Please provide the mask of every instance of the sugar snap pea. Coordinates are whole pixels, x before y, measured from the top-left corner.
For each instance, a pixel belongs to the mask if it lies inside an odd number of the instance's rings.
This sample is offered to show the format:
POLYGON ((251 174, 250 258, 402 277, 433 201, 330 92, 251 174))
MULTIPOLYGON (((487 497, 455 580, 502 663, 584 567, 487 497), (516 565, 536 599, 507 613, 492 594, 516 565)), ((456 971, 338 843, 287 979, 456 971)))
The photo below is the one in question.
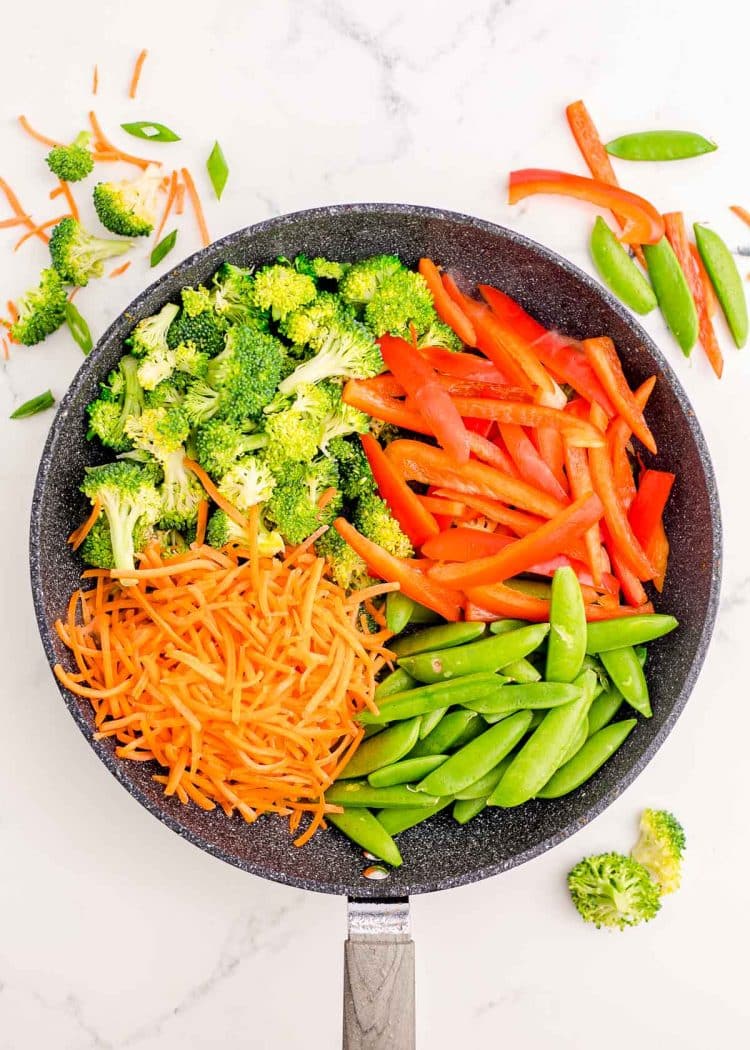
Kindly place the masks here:
POLYGON ((571 743, 560 761, 560 767, 571 760, 578 751, 582 748, 586 741, 588 736, 588 719, 586 716, 581 722, 571 743))
POLYGON ((527 621, 516 619, 506 618, 491 622, 489 626, 491 634, 501 634, 518 629, 527 625, 527 621))
POLYGON ((537 793, 538 798, 552 799, 566 795, 590 779, 622 744, 637 723, 635 718, 608 725, 592 735, 572 759, 557 770, 546 784, 537 793))
POLYGON ((448 710, 448 707, 436 709, 423 715, 419 735, 420 740, 428 736, 441 720, 448 710))
POLYGON ((696 222, 694 228, 697 248, 714 287, 718 299, 737 347, 741 348, 745 345, 748 335, 748 311, 744 288, 734 259, 726 244, 714 231, 696 222))
POLYGON ((364 809, 346 810, 342 813, 330 813, 326 815, 327 821, 337 828, 354 843, 381 860, 395 867, 402 865, 402 860, 398 847, 390 835, 371 811, 364 809))
POLYGON ((551 585, 545 581, 529 579, 524 577, 514 577, 505 581, 505 585, 528 596, 548 600, 550 596, 551 585))
POLYGON ((635 645, 634 648, 637 657, 642 667, 645 668, 648 652, 646 645, 635 645))
POLYGON ((388 787, 400 784, 415 783, 419 781, 447 760, 448 755, 432 755, 413 758, 406 758, 396 763, 379 768, 368 775, 368 783, 373 787, 388 787))
POLYGON ((365 781, 342 781, 336 782, 327 789, 325 797, 327 802, 347 808, 411 808, 419 806, 430 806, 438 802, 437 798, 421 792, 407 785, 399 785, 377 788, 371 786, 365 781))
POLYGON ((432 650, 449 648, 466 644, 480 637, 485 631, 484 623, 468 622, 460 622, 439 625, 406 635, 389 643, 389 649, 399 657, 405 657, 432 650))
POLYGON ((519 684, 526 684, 540 681, 542 677, 541 673, 527 658, 522 658, 501 668, 501 672, 503 676, 519 684))
MULTIPOLYGON (((486 730, 487 724, 482 716, 478 717, 467 722, 462 732, 456 738, 452 746, 454 749, 462 747, 472 741, 486 730)), ((464 712, 455 712, 459 714, 464 712)), ((477 712, 471 712, 473 715, 477 712)))
POLYGON ((550 627, 547 651, 545 678, 553 682, 572 682, 580 672, 586 648, 587 633, 585 608, 579 581, 573 568, 569 566, 562 566, 555 571, 552 583, 550 605, 550 627))
POLYGON ((473 674, 499 671, 504 665, 525 657, 540 645, 549 632, 549 624, 544 623, 530 625, 508 633, 490 637, 454 648, 432 651, 399 658, 399 665, 420 682, 431 683, 473 674))
POLYGON ((649 282, 625 249, 603 218, 597 216, 590 239, 590 253, 596 268, 603 281, 618 298, 637 313, 646 315, 657 306, 656 296, 649 282))
POLYGON ((453 805, 452 815, 458 824, 464 825, 475 817, 487 807, 487 796, 481 797, 472 799, 456 800, 453 805))
POLYGON ((442 622, 442 618, 434 611, 414 601, 414 606, 409 624, 416 625, 432 625, 442 622))
POLYGON ((411 751, 419 738, 420 718, 416 717, 409 720, 397 722, 389 728, 362 743, 344 768, 339 779, 356 779, 366 776, 374 771, 397 762, 411 751))
POLYGON ((491 715, 508 715, 520 710, 539 708, 553 708, 580 698, 581 690, 575 683, 537 682, 517 685, 505 685, 494 693, 463 700, 461 705, 469 709, 491 715))
POLYGON ((595 654, 622 647, 639 645, 659 638, 669 633, 679 625, 675 616, 660 614, 644 614, 591 623, 587 625, 586 648, 587 654, 595 654))
POLYGON ((393 694, 381 702, 378 715, 368 710, 359 713, 358 718, 361 725, 380 724, 410 718, 439 709, 459 704, 466 700, 493 694, 501 688, 505 680, 501 675, 485 674, 476 674, 453 680, 423 686, 393 694))
POLYGON ((386 625, 388 629, 396 634, 400 634, 410 622, 416 602, 399 590, 389 592, 386 597, 386 625))
POLYGON ((460 801, 481 798, 486 799, 491 794, 511 762, 513 755, 509 754, 490 771, 470 784, 464 789, 455 795, 456 799, 460 801))
POLYGON ((397 809, 384 809, 377 814, 378 820, 389 835, 396 835, 430 818, 451 804, 453 799, 449 797, 444 799, 440 799, 429 807, 424 806, 420 807, 397 809))
POLYGON ((588 716, 589 728, 589 738, 610 723, 623 703, 623 696, 616 687, 610 687, 593 700, 588 716))
POLYGON ((685 276, 675 253, 666 237, 662 237, 657 243, 643 245, 648 271, 664 320, 674 336, 685 356, 689 356, 698 338, 698 320, 696 308, 685 276))
POLYGON ((466 733, 477 733, 482 731, 486 724, 482 718, 476 712, 465 710, 458 710, 447 713, 435 729, 415 746, 411 753, 411 757, 446 753, 461 743, 466 741, 466 733))
POLYGON ((417 786, 419 790, 438 796, 455 795, 496 766, 520 741, 524 735, 531 719, 530 712, 519 712, 487 730, 459 750, 437 769, 426 776, 417 786))
POLYGON ((391 695, 408 690, 415 684, 415 680, 402 668, 397 668, 377 685, 374 695, 375 701, 379 703, 391 695))
POLYGON ((625 699, 633 708, 646 717, 651 717, 652 713, 648 689, 644 673, 635 651, 631 646, 604 652, 600 654, 605 667, 613 683, 619 690, 625 699))
POLYGON ((373 724, 364 726, 364 734, 363 739, 368 739, 383 731, 388 727, 384 724, 380 725, 371 725, 373 724))
POLYGON ((634 161, 668 161, 691 158, 714 151, 718 148, 716 143, 699 134, 687 131, 675 130, 655 130, 628 134, 610 141, 604 146, 608 153, 622 159, 634 161))

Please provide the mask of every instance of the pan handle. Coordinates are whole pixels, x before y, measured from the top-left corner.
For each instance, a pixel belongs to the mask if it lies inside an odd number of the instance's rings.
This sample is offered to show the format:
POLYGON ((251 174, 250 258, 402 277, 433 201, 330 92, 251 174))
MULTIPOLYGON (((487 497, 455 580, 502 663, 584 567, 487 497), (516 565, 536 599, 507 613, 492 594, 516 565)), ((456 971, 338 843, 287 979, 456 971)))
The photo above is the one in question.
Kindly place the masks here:
POLYGON ((409 899, 387 901, 375 900, 356 900, 350 898, 348 904, 348 938, 345 944, 344 973, 343 1050, 415 1050, 415 966, 414 943, 410 936, 409 899))

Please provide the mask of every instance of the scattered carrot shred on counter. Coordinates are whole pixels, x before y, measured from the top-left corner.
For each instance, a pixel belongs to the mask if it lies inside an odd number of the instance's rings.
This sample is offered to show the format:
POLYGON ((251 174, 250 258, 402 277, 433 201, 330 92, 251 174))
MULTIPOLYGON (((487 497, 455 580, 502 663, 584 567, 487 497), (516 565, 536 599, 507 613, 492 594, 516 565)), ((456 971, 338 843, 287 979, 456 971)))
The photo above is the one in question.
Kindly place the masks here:
POLYGON ((154 242, 156 245, 160 241, 163 230, 176 198, 178 182, 178 172, 174 169, 169 177, 167 197, 161 219, 154 235, 154 242))
POLYGON ((60 186, 62 195, 64 196, 68 204, 70 211, 70 213, 74 220, 78 221, 80 217, 78 207, 68 183, 60 179, 60 186))
POLYGON ((45 241, 49 241, 49 236, 44 232, 49 228, 56 225, 65 218, 70 216, 66 213, 46 221, 38 226, 34 226, 21 236, 14 246, 14 251, 17 251, 26 241, 35 236, 42 234, 45 241))
POLYGON ((203 245, 208 246, 211 241, 206 222, 201 202, 194 182, 190 173, 187 168, 181 168, 182 179, 185 186, 187 195, 191 202, 198 226, 203 245))
POLYGON ((118 757, 139 761, 155 760, 165 771, 154 776, 168 794, 210 811, 218 805, 230 816, 236 810, 250 823, 266 811, 288 816, 294 832, 305 814, 311 819, 294 844, 306 843, 334 809, 323 795, 359 745, 363 733, 354 716, 366 707, 374 709, 375 677, 390 655, 385 646, 391 632, 369 633, 358 621, 360 603, 396 587, 386 583, 349 596, 325 575, 323 562, 305 543, 280 559, 257 558, 239 545, 218 550, 196 544, 189 552, 167 559, 154 544, 145 550, 133 586, 123 587, 105 570, 88 570, 83 577, 95 581, 90 589, 75 592, 65 621, 57 620, 56 631, 73 656, 77 670, 54 669, 60 682, 94 707, 97 738, 116 737, 118 757))
POLYGON ((2 354, 3 360, 8 361, 10 358, 10 350, 7 339, 3 336, 0 341, 0 344, 2 348, 2 354))
POLYGON ((19 123, 24 131, 37 141, 50 147, 62 146, 64 144, 48 137, 39 132, 32 127, 25 115, 20 115, 18 118, 19 123))
POLYGON ((92 84, 92 95, 98 95, 99 77, 98 66, 99 65, 95 64, 93 69, 92 84))
POLYGON ((115 268, 107 275, 111 278, 115 278, 120 276, 128 270, 132 263, 133 262, 129 260, 115 268))
POLYGON ((30 229, 34 229, 36 233, 46 244, 48 240, 42 230, 36 230, 34 221, 22 206, 18 197, 12 188, 4 178, 0 178, 0 190, 4 195, 9 206, 17 218, 30 229))
POLYGON ((750 211, 743 207, 738 205, 733 205, 729 208, 732 212, 749 226, 750 226, 750 211))
POLYGON ((120 161, 135 165, 145 170, 151 164, 161 165, 161 162, 138 157, 118 149, 105 135, 95 112, 91 110, 88 115, 94 141, 94 160, 103 160, 120 161))
POLYGON ((143 49, 138 55, 134 67, 129 87, 129 98, 135 99, 144 63, 148 55, 148 49, 143 49))
POLYGON ((184 211, 185 186, 183 182, 179 182, 177 186, 176 196, 175 211, 176 215, 182 215, 184 211))

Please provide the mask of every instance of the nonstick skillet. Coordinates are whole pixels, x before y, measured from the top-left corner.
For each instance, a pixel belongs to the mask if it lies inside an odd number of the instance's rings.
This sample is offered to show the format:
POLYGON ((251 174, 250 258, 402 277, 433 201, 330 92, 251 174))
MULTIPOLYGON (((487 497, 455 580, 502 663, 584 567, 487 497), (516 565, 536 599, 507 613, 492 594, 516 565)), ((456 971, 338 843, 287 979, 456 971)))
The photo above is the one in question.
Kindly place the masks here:
POLYGON ((678 474, 666 521, 672 547, 667 586, 657 605, 679 617, 680 628, 649 648, 649 678, 655 716, 640 721, 625 744, 591 781, 563 800, 529 802, 518 810, 487 809, 467 826, 458 826, 446 812, 404 833, 399 840, 405 863, 381 882, 364 876, 369 863, 358 849, 333 830, 318 834, 302 850, 294 847, 284 820, 268 817, 251 826, 218 810, 207 813, 164 796, 149 765, 116 759, 112 740, 94 741, 92 709, 61 687, 62 697, 93 750, 127 790, 167 826, 202 849, 250 873, 304 889, 347 895, 351 928, 346 948, 344 1046, 409 1050, 414 1046, 413 949, 408 930, 408 896, 465 884, 500 873, 555 846, 606 808, 648 763, 667 736, 688 699, 707 650, 717 608, 721 567, 721 524, 715 478, 702 433, 684 391, 656 346, 626 311, 592 279, 545 248, 507 229, 462 214, 408 205, 354 204, 320 208, 272 219, 229 235, 181 263, 141 294, 110 327, 80 369, 61 404, 44 449, 33 499, 30 549, 32 586, 39 629, 49 662, 72 666, 52 627, 79 582, 81 566, 65 539, 84 517, 84 498, 77 493, 84 467, 96 461, 97 447, 85 441, 85 407, 122 353, 123 340, 136 322, 178 297, 181 287, 206 281, 224 259, 245 267, 301 252, 348 260, 380 252, 396 253, 410 265, 426 254, 471 283, 493 283, 521 302, 543 324, 579 339, 608 333, 615 341, 632 385, 656 372, 660 377, 649 405, 649 420, 660 449, 658 466, 678 474))

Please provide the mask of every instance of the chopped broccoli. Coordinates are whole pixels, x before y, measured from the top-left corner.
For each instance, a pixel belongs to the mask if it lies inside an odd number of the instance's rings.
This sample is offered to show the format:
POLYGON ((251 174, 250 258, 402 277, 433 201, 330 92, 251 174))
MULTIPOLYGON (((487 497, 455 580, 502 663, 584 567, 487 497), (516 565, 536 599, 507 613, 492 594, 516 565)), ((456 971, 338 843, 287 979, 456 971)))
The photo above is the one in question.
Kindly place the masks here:
POLYGON ((49 247, 52 263, 62 280, 80 287, 86 286, 91 278, 101 277, 105 260, 122 254, 130 249, 132 242, 99 238, 92 235, 78 222, 71 217, 66 217, 53 228, 50 238, 49 247))
POLYGON ((463 343, 450 326, 436 316, 424 332, 417 338, 417 348, 436 347, 459 352, 463 347, 463 343))
POLYGON ((344 321, 347 315, 339 297, 328 292, 320 292, 313 301, 291 312, 280 324, 280 331, 298 348, 309 346, 317 350, 325 339, 331 326, 344 321))
POLYGON ((164 380, 156 386, 153 390, 145 392, 145 405, 152 408, 161 407, 168 407, 180 404, 183 399, 183 392, 175 381, 174 375, 170 378, 164 380))
POLYGON ((134 357, 127 355, 121 358, 116 369, 110 373, 107 383, 101 385, 99 396, 87 406, 89 425, 87 437, 91 439, 95 436, 106 446, 116 452, 126 452, 132 448, 132 443, 125 431, 126 422, 141 415, 144 404, 144 395, 138 379, 138 362, 134 357))
POLYGON ((149 453, 161 467, 164 475, 158 519, 160 526, 165 529, 182 529, 194 524, 197 518, 198 507, 203 497, 203 490, 194 475, 184 467, 184 461, 186 453, 184 445, 189 433, 189 423, 180 405, 167 408, 146 408, 139 417, 128 420, 125 428, 135 447, 149 453))
POLYGON ((264 331, 269 331, 269 314, 256 305, 253 298, 254 277, 252 269, 239 267, 224 261, 213 276, 213 306, 218 315, 230 323, 252 324, 264 331))
POLYGON ((406 271, 404 264, 395 256, 382 254, 370 257, 353 264, 343 277, 339 285, 339 292, 345 302, 358 309, 363 309, 370 301, 381 283, 388 277, 396 273, 406 271))
POLYGON ((377 439, 382 446, 386 447, 393 441, 403 436, 399 428, 393 424, 380 420, 370 419, 370 431, 377 439))
POLYGON ((368 573, 366 563, 340 535, 333 527, 329 527, 323 535, 316 541, 315 548, 318 555, 326 558, 331 574, 338 585, 346 590, 353 590, 368 586, 373 581, 368 573))
POLYGON ((386 503, 375 492, 362 496, 357 503, 354 514, 354 525, 363 535, 396 557, 404 558, 411 557, 414 552, 411 542, 391 513, 386 503))
POLYGON ((166 341, 171 350, 183 344, 191 344, 197 350, 211 358, 217 355, 225 348, 226 322, 211 309, 204 310, 192 316, 184 308, 170 325, 166 334, 166 341))
POLYGON ((65 322, 67 297, 63 282, 56 269, 48 268, 41 272, 39 285, 23 294, 17 301, 18 319, 11 325, 10 334, 14 341, 29 346, 39 343, 59 328, 65 322))
POLYGON ((46 158, 46 162, 50 169, 60 180, 68 182, 77 182, 87 177, 93 171, 94 163, 89 146, 91 138, 91 133, 83 130, 70 145, 53 147, 46 158))
POLYGON ((424 332, 437 319, 431 293, 422 275, 408 270, 401 270, 383 279, 379 284, 367 305, 365 312, 365 322, 377 336, 389 333, 401 334, 410 333, 412 324, 418 333, 424 332))
POLYGON ((215 478, 220 478, 228 472, 238 459, 265 446, 268 440, 265 434, 246 429, 247 424, 239 424, 222 419, 212 419, 198 428, 195 438, 196 456, 200 465, 215 478))
POLYGON ((670 812, 663 810, 645 809, 641 817, 639 838, 631 854, 634 859, 644 866, 659 887, 662 894, 672 893, 680 887, 682 859, 686 841, 684 829, 677 819, 670 812))
POLYGON ((359 434, 368 432, 370 420, 365 413, 344 403, 341 399, 340 389, 336 388, 335 395, 331 397, 331 408, 323 422, 319 445, 322 451, 327 452, 329 443, 337 438, 344 437, 355 433, 359 434))
POLYGON ((250 326, 239 325, 230 329, 227 335, 225 349, 209 362, 206 380, 199 380, 190 387, 185 396, 185 408, 193 425, 199 425, 217 415, 235 420, 259 416, 275 394, 281 371, 283 348, 275 338, 250 326))
POLYGON ((155 539, 158 541, 162 554, 167 558, 173 557, 186 552, 189 550, 189 542, 185 535, 177 529, 172 528, 168 529, 156 530, 154 534, 155 539))
MULTIPOLYGON (((117 461, 100 466, 88 468, 81 490, 93 503, 98 500, 106 517, 109 529, 113 567, 122 570, 135 569, 134 557, 137 545, 142 540, 143 532, 156 522, 160 513, 161 499, 152 471, 129 461, 117 461)), ((136 581, 125 578, 120 581, 124 586, 132 585, 136 581)), ((101 543, 95 550, 102 557, 101 543)))
POLYGON ((234 464, 221 480, 219 490, 237 509, 243 512, 258 504, 265 504, 271 496, 277 482, 266 464, 259 457, 247 456, 234 464))
POLYGON ((616 853, 608 853, 583 859, 570 872, 567 880, 573 903, 584 920, 595 924, 598 928, 605 926, 622 929, 653 919, 660 907, 659 891, 645 867, 632 858, 616 853))
POLYGON ((176 385, 184 384, 190 379, 204 379, 207 373, 209 358, 195 348, 192 343, 178 345, 174 350, 165 346, 148 352, 139 362, 138 377, 144 390, 152 391, 165 380, 173 379, 176 385))
POLYGON ((188 317, 193 318, 206 311, 213 310, 213 301, 211 293, 204 286, 200 285, 196 288, 188 287, 182 289, 181 294, 183 308, 188 317))
MULTIPOLYGON (((106 517, 100 516, 86 537, 80 549, 81 558, 88 564, 99 568, 110 569, 115 568, 111 536, 108 522, 106 517)), ((154 534, 150 522, 144 520, 143 524, 139 520, 133 531, 134 552, 138 553, 143 550, 147 543, 154 534)))
POLYGON ((322 457, 305 464, 286 462, 283 471, 277 471, 277 482, 267 507, 268 514, 288 543, 299 544, 322 524, 330 524, 340 511, 342 503, 340 494, 328 502, 322 511, 317 505, 323 493, 330 487, 338 488, 338 473, 334 462, 322 457))
MULTIPOLYGON (((247 538, 243 529, 221 509, 216 509, 209 520, 206 537, 209 545, 215 547, 220 548, 231 542, 246 543, 247 538)), ((261 515, 257 536, 258 552, 261 557, 272 557, 284 550, 284 541, 279 532, 268 528, 261 515)))
POLYGON ((93 196, 94 207, 101 222, 111 232, 130 237, 147 236, 153 231, 156 220, 159 190, 163 175, 158 165, 150 165, 141 175, 132 180, 98 183, 94 189, 93 196))
POLYGON ((253 299, 256 305, 264 310, 270 310, 273 320, 280 321, 290 313, 314 299, 317 293, 315 283, 308 275, 299 273, 290 266, 278 263, 259 270, 255 275, 253 293, 253 299))
POLYGON ((383 369, 383 363, 379 348, 365 327, 353 321, 345 321, 331 326, 316 355, 301 364, 278 385, 282 395, 291 395, 301 384, 315 384, 332 378, 366 378, 379 374, 383 369))
POLYGON ((340 489, 345 499, 355 499, 373 493, 375 489, 375 482, 369 464, 359 441, 349 441, 341 437, 336 437, 329 442, 325 453, 336 461, 340 478, 340 489))
POLYGON ((298 388, 293 402, 268 415, 265 426, 268 439, 268 457, 272 464, 281 464, 285 461, 307 462, 314 458, 319 448, 323 422, 331 411, 329 391, 323 386, 304 385, 298 388))
POLYGON ((309 258, 306 254, 300 253, 294 258, 294 267, 300 273, 305 274, 316 280, 324 280, 339 281, 350 267, 350 264, 336 262, 320 257, 309 258))
POLYGON ((179 311, 177 304, 168 303, 158 313, 144 318, 138 322, 128 337, 126 343, 134 355, 140 357, 152 351, 164 350, 168 348, 167 339, 168 332, 179 311))

